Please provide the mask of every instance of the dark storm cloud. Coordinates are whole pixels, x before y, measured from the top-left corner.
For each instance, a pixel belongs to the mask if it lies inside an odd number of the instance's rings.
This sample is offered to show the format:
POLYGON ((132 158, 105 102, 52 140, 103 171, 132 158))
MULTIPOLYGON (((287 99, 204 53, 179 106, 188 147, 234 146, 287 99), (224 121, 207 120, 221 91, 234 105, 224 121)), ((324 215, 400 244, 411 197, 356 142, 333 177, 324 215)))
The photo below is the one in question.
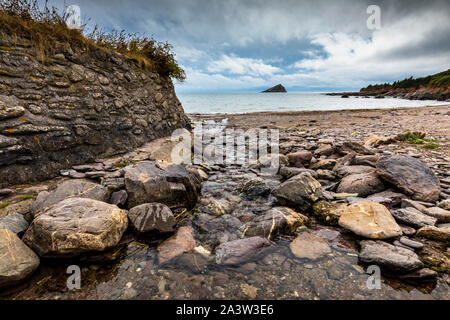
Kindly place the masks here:
MULTIPOLYGON (((149 0, 122 1, 116 0, 72 0, 65 3, 79 5, 84 17, 107 29, 125 29, 131 32, 142 32, 173 43, 179 60, 187 70, 188 81, 181 89, 192 90, 225 88, 229 89, 261 87, 276 81, 283 81, 288 87, 305 88, 357 87, 369 81, 392 79, 407 74, 423 74, 440 71, 450 67, 450 5, 448 0, 424 1, 385 1, 357 0, 327 1, 317 0, 311 1, 289 0, 270 1, 262 0, 167 0, 163 1, 149 0), (381 10, 381 30, 368 30, 366 23, 368 15, 365 11, 369 5, 378 5, 381 10)), ((50 3, 62 7, 64 2, 57 0, 50 3)))

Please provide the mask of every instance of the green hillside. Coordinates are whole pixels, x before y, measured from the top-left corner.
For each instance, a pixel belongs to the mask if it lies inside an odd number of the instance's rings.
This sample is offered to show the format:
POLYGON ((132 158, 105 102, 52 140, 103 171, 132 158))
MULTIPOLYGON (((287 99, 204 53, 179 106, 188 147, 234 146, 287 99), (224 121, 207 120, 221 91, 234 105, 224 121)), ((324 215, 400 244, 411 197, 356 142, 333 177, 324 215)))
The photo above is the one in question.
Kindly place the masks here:
POLYGON ((360 92, 385 91, 400 89, 418 89, 421 87, 426 87, 432 89, 437 88, 441 88, 446 89, 450 84, 450 68, 449 70, 425 77, 415 78, 411 77, 406 79, 389 83, 370 85, 364 88, 360 89, 360 92))

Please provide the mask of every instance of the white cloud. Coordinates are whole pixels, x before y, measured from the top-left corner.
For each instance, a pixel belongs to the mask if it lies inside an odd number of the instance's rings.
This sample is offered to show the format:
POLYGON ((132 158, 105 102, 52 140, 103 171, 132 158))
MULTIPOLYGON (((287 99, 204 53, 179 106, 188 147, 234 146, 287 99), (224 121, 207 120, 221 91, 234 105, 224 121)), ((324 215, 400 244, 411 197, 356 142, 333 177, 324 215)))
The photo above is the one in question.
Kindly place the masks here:
POLYGON ((276 73, 281 71, 281 69, 265 63, 260 59, 254 59, 244 58, 238 57, 234 55, 224 55, 218 60, 212 61, 208 64, 207 69, 210 72, 214 73, 227 72, 233 74, 242 75, 246 74, 252 76, 270 76, 276 73))
POLYGON ((448 50, 432 50, 433 43, 431 39, 441 32, 450 32, 450 21, 445 13, 435 13, 426 12, 418 16, 401 19, 390 25, 385 26, 380 30, 374 32, 371 38, 364 38, 357 33, 349 34, 337 32, 317 34, 311 37, 311 43, 322 48, 325 54, 320 56, 314 56, 303 59, 293 65, 303 72, 307 72, 313 75, 321 76, 326 81, 348 81, 355 83, 354 79, 359 79, 358 83, 364 83, 373 79, 382 78, 394 78, 408 75, 426 75, 444 70, 450 66, 450 56, 448 50), (427 41, 431 41, 427 48, 427 41), (426 48, 419 51, 420 47, 426 48))

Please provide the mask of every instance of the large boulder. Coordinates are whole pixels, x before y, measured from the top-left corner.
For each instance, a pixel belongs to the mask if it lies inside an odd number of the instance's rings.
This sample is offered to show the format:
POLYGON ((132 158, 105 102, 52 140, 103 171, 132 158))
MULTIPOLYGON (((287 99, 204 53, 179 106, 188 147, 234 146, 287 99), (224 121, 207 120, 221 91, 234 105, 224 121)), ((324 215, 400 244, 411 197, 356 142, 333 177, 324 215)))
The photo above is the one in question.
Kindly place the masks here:
POLYGON ((161 233, 173 232, 176 224, 176 220, 170 208, 163 204, 157 203, 150 203, 148 204, 144 204, 134 207, 129 210, 128 217, 130 221, 133 226, 137 231, 142 233, 154 231, 161 233))
POLYGON ((433 226, 437 223, 437 219, 428 215, 422 213, 418 210, 411 207, 406 208, 393 210, 392 209, 392 214, 396 220, 404 224, 419 228, 426 226, 433 226))
POLYGON ((263 213, 247 224, 243 226, 243 235, 248 237, 257 236, 265 237, 269 239, 279 234, 284 233, 291 234, 300 226, 309 224, 309 219, 305 216, 294 211, 294 210, 284 207, 275 207, 263 213))
POLYGON ((320 199, 323 195, 321 184, 316 180, 309 173, 305 172, 291 178, 283 183, 274 190, 274 195, 281 204, 298 208, 304 211, 310 208, 312 204, 320 199))
POLYGON ((119 242, 128 225, 127 211, 120 209, 116 206, 92 199, 78 198, 69 198, 58 203, 39 212, 24 235, 23 241, 35 251, 40 257, 73 257, 88 252, 101 252, 115 247, 119 242))
POLYGON ((143 161, 139 163, 126 168, 125 179, 125 183, 128 194, 128 206, 131 208, 141 204, 154 202, 166 204, 170 209, 181 208, 191 209, 195 206, 197 199, 197 192, 196 187, 188 171, 182 165, 170 165, 165 167, 161 166, 155 161, 143 161))
POLYGON ((433 202, 439 200, 440 188, 439 181, 430 168, 420 161, 412 157, 404 155, 391 155, 389 156, 383 156, 377 164, 377 173, 385 180, 393 184, 415 200, 433 202))
POLYGON ((158 259, 160 263, 166 262, 185 253, 192 251, 196 246, 196 242, 193 235, 191 228, 183 226, 184 227, 180 227, 174 235, 161 243, 157 248, 158 254, 158 259))
POLYGON ((357 202, 347 207, 342 214, 339 220, 339 225, 350 230, 356 234, 371 239, 385 239, 395 237, 402 235, 402 231, 400 227, 396 222, 387 208, 381 204, 373 202, 357 202))
POLYGON ((27 246, 21 241, 15 233, 7 229, 0 229, 0 288, 13 285, 25 279, 35 271, 39 265, 40 261, 38 256, 27 246))
POLYGON ((424 266, 417 255, 411 250, 396 246, 390 244, 382 241, 370 241, 361 241, 361 250, 359 256, 360 261, 369 264, 374 264, 393 271, 404 272, 408 272, 422 268, 424 266))
POLYGON ((96 183, 91 182, 87 180, 83 180, 68 180, 60 184, 55 190, 50 192, 44 191, 39 193, 35 201, 30 208, 33 215, 40 211, 57 203, 67 198, 86 198, 106 202, 109 198, 109 193, 106 188, 96 183))
POLYGON ((331 249, 328 243, 328 241, 317 235, 308 231, 306 231, 299 234, 296 239, 293 240, 290 245, 291 252, 298 258, 302 259, 315 260, 319 259, 331 253, 331 249))
POLYGON ((370 172, 368 173, 354 174, 348 175, 342 179, 337 189, 337 193, 357 193, 359 197, 366 197, 372 194, 383 191, 385 187, 382 180, 378 176, 375 172, 370 172))
POLYGON ((258 256, 262 248, 270 246, 271 242, 265 238, 256 236, 248 238, 231 241, 223 243, 216 248, 215 262, 220 265, 235 265, 244 263, 250 261, 258 256))

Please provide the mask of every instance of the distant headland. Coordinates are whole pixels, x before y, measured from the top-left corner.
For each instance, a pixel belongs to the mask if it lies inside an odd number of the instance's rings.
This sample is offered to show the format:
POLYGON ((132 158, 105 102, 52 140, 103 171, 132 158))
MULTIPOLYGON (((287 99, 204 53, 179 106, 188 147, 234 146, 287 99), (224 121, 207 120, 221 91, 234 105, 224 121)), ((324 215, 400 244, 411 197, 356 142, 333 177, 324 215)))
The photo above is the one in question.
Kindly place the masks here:
POLYGON ((370 85, 357 92, 328 93, 327 95, 341 95, 342 98, 347 98, 350 96, 357 96, 381 98, 390 97, 395 97, 413 100, 429 100, 450 101, 450 69, 439 73, 425 77, 417 78, 410 77, 400 81, 396 81, 391 84, 389 83, 370 85))

